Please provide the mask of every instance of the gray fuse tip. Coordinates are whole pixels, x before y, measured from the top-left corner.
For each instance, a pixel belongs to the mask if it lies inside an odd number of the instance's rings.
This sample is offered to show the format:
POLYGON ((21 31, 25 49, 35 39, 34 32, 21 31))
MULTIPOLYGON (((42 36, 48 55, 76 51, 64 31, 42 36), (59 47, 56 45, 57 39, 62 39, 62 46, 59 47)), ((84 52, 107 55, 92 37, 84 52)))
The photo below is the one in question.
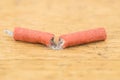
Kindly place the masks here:
POLYGON ((4 30, 4 34, 5 33, 10 36, 13 36, 13 32, 9 30, 4 30))

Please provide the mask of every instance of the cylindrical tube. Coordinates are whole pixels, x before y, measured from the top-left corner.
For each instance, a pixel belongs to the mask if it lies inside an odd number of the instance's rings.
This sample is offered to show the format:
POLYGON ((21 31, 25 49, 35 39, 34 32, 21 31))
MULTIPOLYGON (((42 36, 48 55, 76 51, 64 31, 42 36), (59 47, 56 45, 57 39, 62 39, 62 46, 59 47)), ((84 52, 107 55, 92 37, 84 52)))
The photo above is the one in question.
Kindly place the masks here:
POLYGON ((15 40, 23 41, 28 42, 35 43, 39 43, 43 44, 47 46, 50 46, 51 45, 51 41, 54 37, 54 35, 46 32, 44 32, 33 30, 22 28, 16 27, 14 30, 14 34, 13 35, 15 40))
POLYGON ((92 29, 90 30, 77 32, 63 35, 62 36, 61 35, 59 39, 61 40, 62 38, 63 43, 62 48, 67 48, 65 47, 73 46, 77 45, 82 44, 93 42, 104 40, 106 39, 106 33, 104 28, 98 28, 96 29, 92 29))

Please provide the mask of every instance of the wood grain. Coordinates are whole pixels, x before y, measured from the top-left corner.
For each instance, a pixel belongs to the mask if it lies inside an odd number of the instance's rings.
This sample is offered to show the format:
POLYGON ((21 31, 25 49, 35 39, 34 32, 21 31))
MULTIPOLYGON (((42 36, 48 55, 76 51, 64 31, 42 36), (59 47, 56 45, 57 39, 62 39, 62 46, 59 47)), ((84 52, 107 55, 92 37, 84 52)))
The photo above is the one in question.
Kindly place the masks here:
POLYGON ((120 0, 65 0, 4 0, 0 2, 0 80, 80 80, 78 79, 85 80, 119 80, 120 78, 120 22, 120 9, 119 11, 120 4, 120 0), (4 29, 15 30, 13 29, 17 26, 37 30, 45 31, 53 33, 56 35, 56 41, 61 34, 73 32, 78 31, 100 27, 105 27, 105 28, 107 32, 107 41, 93 43, 67 48, 63 50, 52 50, 40 44, 34 44, 17 41, 15 41, 10 37, 4 33, 3 32, 4 29))

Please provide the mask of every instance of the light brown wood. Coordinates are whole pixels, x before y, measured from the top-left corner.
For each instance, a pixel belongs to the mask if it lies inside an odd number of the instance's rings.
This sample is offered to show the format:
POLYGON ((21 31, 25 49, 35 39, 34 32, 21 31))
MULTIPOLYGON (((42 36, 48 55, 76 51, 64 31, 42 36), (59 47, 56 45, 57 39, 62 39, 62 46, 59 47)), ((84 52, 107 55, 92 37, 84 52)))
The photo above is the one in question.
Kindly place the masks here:
POLYGON ((119 80, 120 78, 120 8, 120 0, 1 0, 0 5, 0 80, 119 80), (4 29, 8 29, 13 31, 16 26, 37 30, 45 31, 53 33, 56 35, 56 40, 61 34, 73 32, 100 27, 105 27, 108 36, 106 41, 104 41, 82 45, 74 47, 67 48, 63 50, 52 50, 40 44, 34 44, 17 41, 15 41, 10 37, 3 32, 4 29))

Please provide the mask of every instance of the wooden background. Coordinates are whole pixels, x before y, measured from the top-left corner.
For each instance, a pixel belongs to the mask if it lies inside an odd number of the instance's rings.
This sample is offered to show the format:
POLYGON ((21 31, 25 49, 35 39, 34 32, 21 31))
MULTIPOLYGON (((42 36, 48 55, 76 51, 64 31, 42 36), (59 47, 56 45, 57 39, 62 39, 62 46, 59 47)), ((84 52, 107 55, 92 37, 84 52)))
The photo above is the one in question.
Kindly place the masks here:
POLYGON ((120 80, 120 0, 1 0, 0 5, 0 80, 120 80), (67 48, 63 50, 52 50, 42 45, 38 44, 34 44, 17 41, 15 41, 10 37, 3 32, 4 29, 8 29, 13 31, 16 26, 37 30, 50 32, 55 34, 56 36, 56 41, 61 34, 73 32, 78 31, 100 27, 105 27, 108 36, 106 41, 77 46, 75 47, 67 48))

